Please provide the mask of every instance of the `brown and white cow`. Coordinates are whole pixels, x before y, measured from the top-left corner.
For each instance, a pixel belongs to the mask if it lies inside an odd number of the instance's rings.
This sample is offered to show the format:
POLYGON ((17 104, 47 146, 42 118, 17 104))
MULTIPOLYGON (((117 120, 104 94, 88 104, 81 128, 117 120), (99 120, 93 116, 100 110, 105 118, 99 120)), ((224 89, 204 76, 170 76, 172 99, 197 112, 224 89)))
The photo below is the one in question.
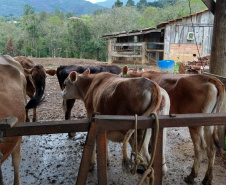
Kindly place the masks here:
MULTIPOLYGON (((139 77, 144 77, 156 82, 159 86, 165 89, 169 95, 171 104, 170 107, 170 113, 173 114, 205 113, 218 113, 220 109, 221 105, 223 101, 225 91, 224 86, 218 78, 203 75, 195 74, 170 74, 163 72, 151 71, 139 72, 136 70, 127 72, 128 67, 124 67, 122 70, 126 77, 130 78, 139 77)), ((206 126, 204 127, 201 126, 197 127, 189 127, 190 134, 194 145, 194 161, 192 169, 190 174, 184 179, 188 183, 193 183, 195 178, 198 176, 198 173, 202 156, 201 150, 206 150, 208 159, 208 168, 204 180, 201 182, 204 184, 211 184, 213 176, 213 167, 215 158, 216 150, 216 145, 219 149, 217 133, 217 127, 211 126, 206 126)))
MULTIPOLYGON (((26 80, 22 66, 10 56, 0 56, 0 86, 2 87, 0 90, 0 121, 8 117, 17 117, 19 122, 25 122, 25 116, 26 94, 26 80)), ((0 144, 0 148, 3 155, 1 162, 2 162, 12 153, 12 161, 14 168, 14 185, 20 185, 19 172, 19 167, 21 159, 21 144, 22 136, 18 137, 9 137, 3 138, 3 142, 0 144)))
POLYGON ((29 102, 27 103, 26 108, 26 122, 29 122, 30 120, 28 115, 28 111, 29 109, 33 109, 33 117, 32 121, 34 122, 37 121, 36 113, 36 109, 38 105, 42 102, 45 88, 45 83, 46 75, 45 70, 42 65, 37 65, 27 57, 23 56, 18 56, 13 58, 20 63, 24 69, 25 74, 27 82, 27 95, 31 98, 29 102))
MULTIPOLYGON (((95 111, 103 115, 133 115, 137 114, 139 116, 143 115, 148 117, 152 112, 156 112, 159 107, 162 100, 163 94, 165 101, 165 105, 162 111, 166 114, 168 114, 170 105, 168 94, 154 82, 151 81, 146 78, 135 78, 129 79, 121 78, 117 75, 105 72, 97 74, 89 74, 89 69, 82 74, 79 74, 74 71, 69 74, 64 83, 65 87, 62 92, 62 96, 64 100, 71 99, 79 99, 83 100, 87 111, 87 117, 91 119, 95 111)), ((127 131, 123 130, 119 131, 107 131, 107 139, 116 142, 123 142, 125 136, 127 131)), ((151 129, 148 129, 148 134, 146 135, 145 142, 142 149, 142 153, 146 162, 150 161, 150 156, 148 150, 148 144, 150 140, 151 134, 151 129)), ((92 158, 92 165, 95 164, 95 151, 92 158)), ((140 142, 142 140, 137 140, 140 142)))

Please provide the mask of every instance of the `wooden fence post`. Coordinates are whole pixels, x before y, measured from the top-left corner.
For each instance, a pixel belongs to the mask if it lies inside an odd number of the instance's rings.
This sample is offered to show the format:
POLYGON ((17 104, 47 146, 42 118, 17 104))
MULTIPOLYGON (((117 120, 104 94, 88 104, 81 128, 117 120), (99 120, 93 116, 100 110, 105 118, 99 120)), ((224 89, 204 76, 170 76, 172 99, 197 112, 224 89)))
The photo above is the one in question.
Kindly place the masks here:
POLYGON ((112 43, 111 40, 113 39, 108 39, 108 64, 112 64, 112 43))

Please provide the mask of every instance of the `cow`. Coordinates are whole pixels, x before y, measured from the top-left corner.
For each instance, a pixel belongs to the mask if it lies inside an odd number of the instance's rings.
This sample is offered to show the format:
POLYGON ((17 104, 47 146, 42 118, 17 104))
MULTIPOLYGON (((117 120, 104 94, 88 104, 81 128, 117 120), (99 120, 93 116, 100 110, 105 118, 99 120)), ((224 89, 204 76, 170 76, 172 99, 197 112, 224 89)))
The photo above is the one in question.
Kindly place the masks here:
MULTIPOLYGON (((59 66, 55 72, 54 69, 48 70, 47 69, 48 74, 52 75, 56 74, 58 79, 59 84, 62 91, 64 88, 64 82, 65 80, 68 76, 70 72, 75 71, 78 73, 82 73, 89 68, 91 74, 94 74, 102 72, 109 72, 115 74, 119 74, 121 73, 121 69, 119 66, 115 65, 106 65, 90 66, 72 65, 68 65, 70 66, 59 66)), ((75 99, 69 99, 67 100, 63 100, 63 101, 62 105, 65 116, 65 120, 69 120, 71 116, 71 111, 75 102, 75 99)), ((68 133, 69 138, 70 137, 74 136, 75 133, 68 133)))
MULTIPOLYGON (((25 122, 25 116, 26 94, 26 80, 22 66, 10 56, 5 55, 0 57, 0 84, 2 88, 0 90, 0 121, 8 117, 17 117, 19 122, 25 122)), ((17 137, 9 137, 3 138, 3 142, 0 145, 0 149, 3 155, 0 162, 4 162, 9 155, 12 154, 12 161, 14 168, 14 185, 20 185, 19 171, 19 167, 21 159, 21 143, 22 137, 21 136, 17 137)))
POLYGON ((29 109, 33 109, 33 116, 32 120, 33 122, 37 121, 36 110, 37 106, 42 102, 45 89, 45 85, 46 73, 44 67, 41 65, 37 65, 27 57, 23 56, 18 56, 13 58, 19 62, 24 69, 25 74, 27 82, 27 94, 30 98, 30 101, 27 103, 26 108, 26 122, 29 122, 30 120, 28 115, 28 111, 29 109))
MULTIPOLYGON (((223 101, 225 92, 223 83, 215 77, 198 74, 169 74, 165 72, 161 72, 149 70, 144 72, 138 72, 136 68, 132 71, 128 71, 128 68, 125 66, 122 71, 124 76, 128 78, 143 77, 147 78, 157 83, 161 87, 165 89, 169 95, 171 104, 170 107, 170 114, 178 114, 201 113, 219 113, 221 105, 223 101)), ((213 176, 213 166, 215 158, 216 151, 217 147, 220 150, 218 142, 217 130, 217 126, 198 126, 196 127, 189 127, 190 134, 194 147, 194 161, 192 169, 190 174, 185 178, 185 182, 190 183, 194 183, 194 179, 198 176, 198 172, 202 158, 201 150, 206 150, 208 159, 208 168, 202 183, 206 185, 211 184, 213 176)))
MULTIPOLYGON (((146 78, 140 78, 128 79, 122 78, 115 74, 104 72, 97 74, 91 74, 88 68, 83 74, 79 74, 73 70, 64 81, 64 89, 62 92, 62 97, 64 100, 73 99, 80 99, 84 101, 85 106, 87 113, 87 118, 92 118, 93 114, 97 112, 102 115, 128 115, 149 116, 152 112, 156 112, 159 108, 164 95, 164 105, 161 111, 165 113, 165 114, 169 114, 169 110, 170 104, 168 94, 154 82, 151 81, 146 78)), ((107 139, 116 142, 123 142, 125 136, 128 131, 122 130, 120 131, 107 131, 107 139)), ((145 161, 147 162, 151 159, 148 150, 148 144, 150 140, 151 134, 151 129, 147 129, 147 133, 145 137, 144 144, 142 148, 142 153, 145 161)), ((92 156, 92 167, 95 163, 95 151, 92 156)), ((141 136, 143 132, 139 132, 138 138, 142 138, 141 136)), ((140 145, 141 139, 138 139, 138 146, 140 145)), ((107 157, 109 163, 109 156, 107 151, 107 157)), ((164 165, 164 166, 166 170, 166 166, 164 165)), ((133 146, 131 143, 131 147, 133 146)))

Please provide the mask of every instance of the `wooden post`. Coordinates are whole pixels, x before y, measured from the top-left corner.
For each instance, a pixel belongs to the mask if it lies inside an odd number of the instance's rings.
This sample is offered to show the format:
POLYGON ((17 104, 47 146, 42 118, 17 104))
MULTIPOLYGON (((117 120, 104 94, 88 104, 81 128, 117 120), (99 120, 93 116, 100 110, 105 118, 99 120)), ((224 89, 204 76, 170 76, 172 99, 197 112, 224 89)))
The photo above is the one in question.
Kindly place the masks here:
POLYGON ((108 41, 108 64, 112 64, 112 44, 111 40, 113 40, 109 38, 108 41))
MULTIPOLYGON (((210 66, 210 73, 226 77, 226 28, 226 1, 224 0, 217 0, 216 3, 213 32, 212 45, 211 53, 210 66)), ((225 126, 219 126, 219 138, 221 146, 224 147, 225 141, 225 126)))
POLYGON ((144 64, 146 62, 145 53, 146 55, 145 42, 142 42, 142 50, 141 48, 142 54, 141 52, 142 58, 142 64, 144 64))

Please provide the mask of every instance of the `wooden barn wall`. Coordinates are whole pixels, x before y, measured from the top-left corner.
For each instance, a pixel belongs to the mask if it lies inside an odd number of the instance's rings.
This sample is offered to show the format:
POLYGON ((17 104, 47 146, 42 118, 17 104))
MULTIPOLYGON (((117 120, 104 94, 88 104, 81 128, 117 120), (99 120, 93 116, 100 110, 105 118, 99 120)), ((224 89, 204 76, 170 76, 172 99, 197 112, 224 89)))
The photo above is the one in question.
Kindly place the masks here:
POLYGON ((178 62, 184 60, 193 60, 193 58, 194 50, 190 50, 190 53, 188 53, 188 50, 185 51, 186 45, 189 45, 188 48, 192 48, 196 47, 197 49, 196 43, 197 43, 199 50, 197 50, 198 55, 203 56, 210 54, 211 50, 212 37, 213 31, 213 27, 214 17, 212 13, 208 11, 199 14, 193 15, 191 21, 191 17, 184 18, 180 20, 167 24, 165 28, 165 33, 164 44, 165 42, 164 51, 164 59, 177 59, 176 62, 178 62), (195 34, 195 39, 193 40, 187 40, 188 31, 189 32, 194 32, 195 34), (175 55, 172 55, 171 50, 171 45, 173 45, 173 54, 175 55), (186 52, 186 59, 184 56, 183 50, 186 52), (178 52, 174 49, 178 47, 178 52), (192 26, 192 22, 194 26, 193 28, 192 26))

